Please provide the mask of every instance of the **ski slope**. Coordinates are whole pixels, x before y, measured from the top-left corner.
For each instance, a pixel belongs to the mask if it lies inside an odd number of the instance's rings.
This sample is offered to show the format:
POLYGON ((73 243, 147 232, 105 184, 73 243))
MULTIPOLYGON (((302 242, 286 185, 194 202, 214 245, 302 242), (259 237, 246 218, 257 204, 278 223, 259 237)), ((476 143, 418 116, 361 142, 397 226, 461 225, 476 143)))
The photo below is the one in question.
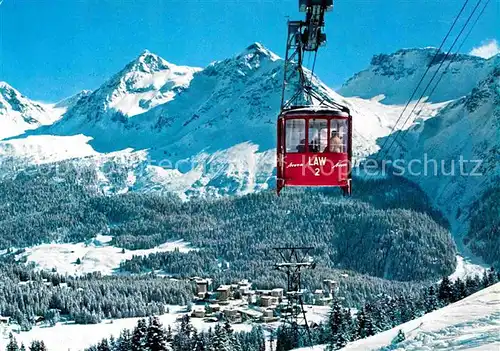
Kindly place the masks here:
MULTIPOLYGON (((420 350, 460 350, 489 351, 500 350, 500 282, 464 299, 389 330, 348 344, 342 350, 346 351, 381 350, 415 351, 420 350), (405 333, 406 340, 396 345, 390 345, 400 329, 405 333)), ((319 345, 312 348, 302 348, 295 351, 324 351, 327 345, 319 345)))

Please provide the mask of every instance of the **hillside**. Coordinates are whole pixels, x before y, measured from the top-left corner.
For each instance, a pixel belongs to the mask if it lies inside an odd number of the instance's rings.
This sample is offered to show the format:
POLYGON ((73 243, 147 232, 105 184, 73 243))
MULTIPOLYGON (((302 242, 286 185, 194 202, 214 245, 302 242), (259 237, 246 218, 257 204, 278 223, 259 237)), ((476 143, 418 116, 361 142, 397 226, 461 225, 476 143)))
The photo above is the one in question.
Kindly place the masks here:
MULTIPOLYGON (((153 193, 171 193, 183 199, 244 195, 274 188, 275 156, 275 118, 278 112, 283 60, 256 42, 233 57, 212 63, 204 69, 175 65, 146 50, 93 92, 83 92, 56 105, 68 111, 55 122, 0 141, 1 178, 8 179, 33 165, 44 165, 44 169, 65 170, 69 164, 83 175, 90 166, 97 176, 92 179, 93 191, 110 195, 130 192, 153 193)), ((485 159, 482 169, 486 175, 480 177, 448 176, 405 176, 418 183, 436 206, 446 215, 461 252, 465 250, 461 240, 467 233, 467 246, 491 264, 499 258, 490 248, 498 246, 493 230, 497 216, 491 206, 480 206, 481 194, 491 194, 495 184, 495 151, 499 149, 496 134, 498 120, 498 56, 488 60, 462 55, 455 58, 451 69, 442 79, 465 79, 468 83, 459 87, 449 80, 447 96, 436 93, 432 99, 433 103, 426 103, 415 121, 389 154, 393 158, 402 158, 407 163, 424 155, 440 162, 456 162, 460 154, 471 159, 485 159), (490 219, 485 230, 478 229, 478 217, 486 215, 490 219), (469 233, 468 226, 471 221, 473 226, 469 233)), ((382 81, 377 96, 363 95, 372 99, 356 97, 345 98, 331 90, 316 77, 313 82, 322 94, 349 106, 354 116, 354 153, 357 159, 374 153, 385 140, 403 109, 403 105, 388 105, 381 95, 390 96, 389 87, 398 85, 400 94, 409 95, 409 89, 422 67, 435 53, 434 49, 399 50, 392 54, 375 56, 369 69, 353 76, 340 91, 349 86, 352 94, 364 89, 361 82, 382 81)))
MULTIPOLYGON (((500 346, 500 282, 462 300, 391 329, 367 338, 358 340, 349 344, 340 350, 346 351, 350 350, 361 351, 376 350, 380 351, 399 350, 482 350, 486 351, 495 350, 500 346), (400 330, 404 332, 406 339, 398 343, 392 343, 400 330)), ((326 345, 318 345, 311 347, 296 349, 294 351, 326 351, 326 345)))
MULTIPOLYGON (((22 168, 30 164, 51 163, 74 158, 76 163, 91 163, 116 162, 118 166, 130 168, 132 183, 119 191, 169 191, 185 198, 196 196, 209 197, 225 195, 242 195, 274 187, 275 149, 275 119, 279 111, 283 60, 256 42, 233 57, 213 63, 203 69, 174 65, 150 52, 144 52, 92 93, 85 93, 74 103, 68 105, 68 110, 57 123, 0 142, 0 160, 16 168, 22 168)), ((382 104, 377 99, 343 98, 316 78, 312 81, 322 94, 349 106, 354 117, 354 154, 358 159, 374 152, 378 149, 376 140, 390 132, 403 106, 382 104)), ((434 116, 446 103, 426 104, 429 116, 434 116)), ((103 174, 103 188, 113 181, 103 174)))
MULTIPOLYGON (((350 199, 345 199, 335 192, 295 191, 278 198, 270 191, 238 198, 183 202, 173 196, 131 193, 107 196, 95 186, 99 174, 93 169, 72 168, 69 163, 63 175, 49 168, 28 169, 14 180, 0 181, 0 250, 12 247, 24 247, 47 242, 82 242, 101 234, 112 235, 115 246, 127 249, 149 249, 169 241, 184 239, 200 250, 180 255, 166 253, 143 261, 139 258, 124 262, 121 268, 135 273, 152 268, 181 276, 210 276, 225 280, 248 278, 262 279, 262 285, 267 285, 275 274, 267 269, 274 264, 271 246, 290 243, 315 245, 314 257, 320 261, 325 269, 345 269, 386 279, 403 281, 436 278, 452 273, 456 264, 454 244, 443 220, 429 205, 427 198, 419 189, 401 178, 391 178, 374 181, 357 181, 359 193, 350 199), (228 262, 229 269, 221 269, 220 260, 228 262)), ((127 170, 114 169, 115 183, 126 182, 127 170)))
MULTIPOLYGON (((494 194, 498 192, 500 168, 498 161, 500 146, 500 139, 498 135, 500 128, 500 54, 486 62, 494 67, 485 78, 478 82, 469 94, 452 102, 438 112, 435 117, 426 119, 417 118, 416 122, 409 128, 408 132, 395 143, 389 153, 389 157, 403 159, 407 164, 412 160, 421 160, 421 164, 412 168, 416 172, 405 176, 417 183, 427 194, 448 219, 452 226, 452 230, 460 247, 464 242, 477 255, 482 257, 488 263, 498 265, 500 261, 500 237, 497 230, 500 216, 494 194)), ((396 134, 388 138, 391 142, 396 134)), ((422 115, 427 115, 424 108, 422 115)))
POLYGON ((493 350, 500 347, 500 282, 462 300, 385 332, 376 335, 350 344, 341 350, 420 350, 424 348, 446 350, 493 350), (405 333, 406 340, 396 345, 390 346, 400 329, 405 333))

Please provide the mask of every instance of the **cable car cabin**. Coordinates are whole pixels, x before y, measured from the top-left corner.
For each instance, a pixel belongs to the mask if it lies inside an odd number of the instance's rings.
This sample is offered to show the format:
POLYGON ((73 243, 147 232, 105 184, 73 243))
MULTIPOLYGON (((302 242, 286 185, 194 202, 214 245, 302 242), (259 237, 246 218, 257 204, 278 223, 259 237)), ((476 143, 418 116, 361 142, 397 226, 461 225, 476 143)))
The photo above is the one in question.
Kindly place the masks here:
POLYGON ((352 126, 352 118, 349 113, 329 108, 310 108, 285 109, 278 118, 277 135, 278 139, 277 152, 277 189, 278 195, 284 186, 321 186, 340 187, 345 195, 350 195, 351 191, 352 126))

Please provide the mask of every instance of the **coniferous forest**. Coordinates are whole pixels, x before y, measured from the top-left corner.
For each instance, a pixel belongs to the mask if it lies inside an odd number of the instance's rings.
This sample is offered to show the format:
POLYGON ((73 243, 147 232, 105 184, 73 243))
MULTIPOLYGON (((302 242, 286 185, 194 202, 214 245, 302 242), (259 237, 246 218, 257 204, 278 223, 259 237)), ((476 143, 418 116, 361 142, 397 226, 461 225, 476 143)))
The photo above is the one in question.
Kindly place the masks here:
MULTIPOLYGON (((392 178, 366 181, 358 178, 355 183, 356 191, 352 198, 343 198, 334 190, 308 191, 288 191, 278 198, 272 191, 235 198, 225 198, 212 200, 196 199, 185 202, 170 194, 132 192, 118 195, 105 194, 96 185, 97 172, 91 168, 76 167, 68 162, 54 167, 46 165, 24 170, 12 178, 5 177, 0 183, 0 249, 14 249, 47 242, 81 242, 102 233, 113 236, 113 245, 129 250, 152 247, 170 240, 185 239, 196 249, 188 253, 172 252, 152 254, 146 257, 137 256, 122 263, 120 269, 124 272, 149 274, 136 278, 91 276, 75 279, 67 286, 78 290, 78 284, 129 285, 134 278, 133 286, 141 289, 142 284, 160 284, 170 291, 178 289, 178 293, 159 296, 142 295, 143 301, 137 305, 154 303, 147 308, 155 310, 160 302, 177 303, 185 301, 191 287, 152 276, 151 272, 167 274, 179 278, 206 276, 214 278, 215 284, 250 278, 257 288, 285 286, 285 277, 272 269, 278 258, 272 247, 292 244, 314 246, 312 255, 317 264, 316 270, 304 274, 305 285, 312 289, 319 288, 324 279, 338 279, 340 291, 349 304, 358 305, 378 294, 414 294, 427 285, 424 281, 450 274, 455 267, 455 247, 443 218, 431 207, 427 198, 418 187, 402 178, 392 178)), ((55 307, 70 318, 84 323, 110 317, 148 315, 139 310, 132 311, 121 308, 109 310, 101 307, 99 303, 69 308, 59 303, 50 302, 51 296, 63 294, 57 284, 43 286, 47 294, 37 303, 1 309, 2 315, 13 316, 28 327, 34 315, 55 307)), ((12 273, 16 267, 5 270, 4 284, 17 285, 24 282, 18 289, 30 296, 30 284, 39 284, 40 278, 33 268, 25 267, 23 273, 12 273)), ((16 264, 14 252, 1 258, 8 268, 16 264)), ((16 306, 9 295, 0 300, 0 306, 16 306)), ((103 300, 109 299, 117 292, 100 288, 103 300)), ((127 174, 116 168, 115 183, 127 174)))
MULTIPOLYGON (((337 298, 333 300, 328 320, 312 327, 310 334, 293 335, 289 329, 281 327, 269 335, 267 341, 261 326, 256 326, 249 332, 235 332, 227 321, 221 324, 217 324, 206 332, 199 332, 191 325, 189 316, 185 315, 174 330, 170 327, 164 328, 157 317, 151 317, 147 319, 140 319, 133 330, 124 329, 117 338, 111 336, 88 348, 87 351, 244 351, 266 351, 266 343, 269 349, 277 351, 285 351, 312 344, 326 344, 328 351, 338 350, 349 342, 368 337, 392 328, 464 298, 480 290, 500 281, 500 273, 492 268, 481 276, 469 277, 464 281, 459 278, 452 282, 448 277, 444 277, 438 285, 431 285, 413 299, 403 295, 395 297, 380 295, 373 301, 365 304, 353 315, 349 307, 345 307, 345 302, 337 298)), ((11 333, 7 351, 17 351, 26 350, 26 346, 18 343, 11 333)), ((47 349, 42 341, 34 341, 29 347, 29 351, 46 351, 47 349)), ((397 344, 405 340, 404 333, 401 329, 392 343, 397 344)))
MULTIPOLYGON (((329 343, 333 349, 344 343, 387 329, 466 296, 497 279, 496 273, 472 281, 450 283, 450 287, 433 287, 432 282, 454 271, 456 250, 445 221, 417 186, 399 177, 371 180, 356 179, 353 198, 343 198, 335 190, 288 190, 279 198, 271 191, 234 198, 181 200, 171 194, 133 192, 122 194, 106 194, 96 184, 96 172, 92 169, 75 168, 68 163, 64 172, 45 166, 19 173, 15 178, 5 178, 0 181, 0 249, 8 250, 0 258, 0 315, 10 317, 25 330, 29 330, 40 315, 52 325, 60 321, 70 320, 80 324, 98 323, 106 318, 147 317, 165 313, 165 304, 187 304, 193 296, 193 286, 188 279, 194 276, 212 277, 215 285, 249 278, 256 288, 286 287, 285 277, 272 269, 278 258, 272 247, 294 244, 314 247, 310 254, 318 264, 315 270, 304 273, 303 281, 310 291, 320 287, 325 278, 339 281, 338 294, 344 299, 333 304, 330 320, 314 329, 312 336, 315 343, 329 343), (185 253, 174 251, 134 257, 121 263, 119 269, 123 275, 101 276, 98 272, 77 277, 39 270, 31 264, 26 264, 22 248, 42 243, 87 241, 99 234, 112 235, 112 245, 128 250, 152 248, 167 241, 182 239, 190 243, 195 250, 185 253), (351 318, 349 311, 355 307, 359 312, 351 318)), ((180 324, 182 330, 166 331, 155 318, 141 321, 134 331, 124 331, 119 339, 104 340, 89 350, 163 350, 162 346, 152 346, 147 328, 165 331, 165 345, 174 350, 261 350, 263 337, 260 328, 248 333, 234 333, 226 325, 205 333, 196 333, 187 320, 180 324), (136 337, 145 348, 134 348, 130 342, 139 328, 144 338, 136 337)), ((292 340, 283 329, 271 337, 278 351, 304 344, 306 340, 292 340)), ((43 342, 30 345, 30 350, 44 350, 43 342)), ((117 169, 115 182, 119 182, 124 175, 117 169)))
POLYGON ((352 198, 342 198, 337 191, 288 191, 279 198, 271 191, 237 198, 226 198, 215 200, 195 200, 184 202, 169 194, 133 193, 105 197, 95 186, 96 170, 71 168, 67 169, 62 175, 48 166, 47 170, 20 173, 15 179, 6 179, 0 183, 0 249, 24 247, 45 242, 77 242, 86 240, 100 234, 108 234, 114 237, 113 245, 127 249, 151 248, 169 240, 184 239, 200 250, 183 259, 193 261, 188 271, 179 271, 170 257, 152 256, 144 260, 133 260, 123 265, 124 270, 135 272, 156 268, 178 275, 213 274, 222 261, 229 262, 231 274, 239 271, 251 278, 261 275, 245 271, 252 263, 273 260, 271 247, 289 244, 315 246, 312 256, 325 267, 350 270, 386 279, 403 281, 432 279, 452 272, 455 265, 455 247, 444 219, 431 207, 427 198, 418 187, 400 177, 366 181, 358 178, 355 183, 357 190, 352 198))

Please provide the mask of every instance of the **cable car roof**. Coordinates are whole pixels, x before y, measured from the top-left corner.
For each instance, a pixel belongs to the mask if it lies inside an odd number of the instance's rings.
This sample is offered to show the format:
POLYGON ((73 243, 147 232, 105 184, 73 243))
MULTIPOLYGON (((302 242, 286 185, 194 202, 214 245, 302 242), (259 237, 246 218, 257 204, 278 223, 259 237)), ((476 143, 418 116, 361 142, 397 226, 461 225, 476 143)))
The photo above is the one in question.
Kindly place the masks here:
POLYGON ((305 106, 307 107, 302 107, 283 110, 280 115, 282 116, 293 115, 329 115, 343 117, 349 117, 349 113, 334 108, 323 106, 305 106))

